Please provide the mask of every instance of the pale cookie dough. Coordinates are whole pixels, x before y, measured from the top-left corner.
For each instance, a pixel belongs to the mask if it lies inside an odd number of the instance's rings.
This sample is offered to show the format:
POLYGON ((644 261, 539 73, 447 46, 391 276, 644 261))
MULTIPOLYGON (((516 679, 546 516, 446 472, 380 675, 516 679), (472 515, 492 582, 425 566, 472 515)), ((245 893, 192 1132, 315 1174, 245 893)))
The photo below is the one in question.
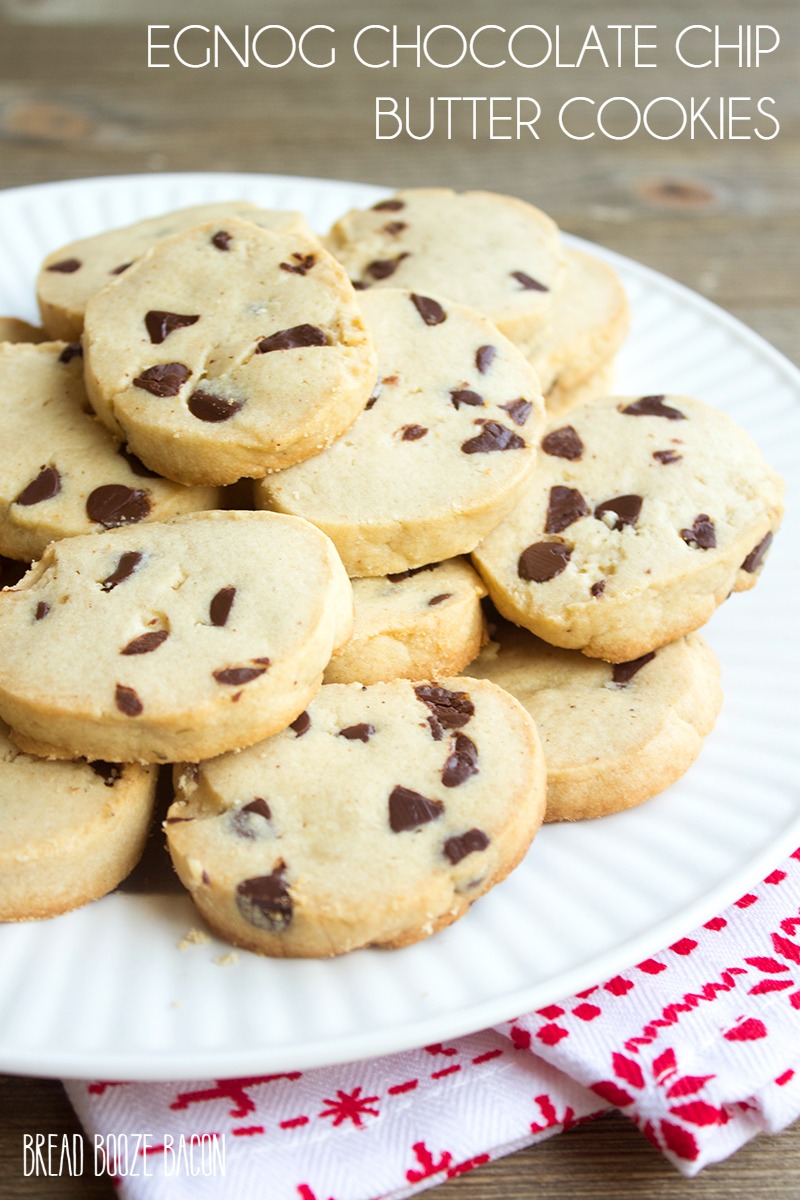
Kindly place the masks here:
POLYGON ((612 358, 598 367, 585 379, 573 387, 564 389, 556 381, 545 395, 545 402, 548 419, 552 420, 571 409, 594 399, 612 394, 615 375, 616 361, 612 358))
POLYGON ((375 353, 362 321, 354 292, 342 268, 316 242, 275 234, 240 219, 226 220, 226 242, 220 243, 216 224, 201 225, 159 243, 88 303, 83 339, 87 390, 94 410, 110 429, 123 432, 132 450, 153 470, 182 483, 231 483, 243 476, 256 477, 313 455, 350 426, 366 402, 375 383, 375 353))
POLYGON ((177 210, 85 238, 61 247, 48 255, 42 265, 37 280, 37 295, 43 323, 50 338, 74 341, 80 340, 86 307, 92 296, 160 241, 182 231, 207 222, 216 222, 220 233, 224 235, 228 217, 239 217, 281 234, 310 238, 314 236, 302 216, 295 212, 260 208, 251 202, 236 200, 193 206, 177 210))
POLYGON ((535 725, 514 698, 488 682, 455 678, 432 683, 391 682, 371 685, 326 685, 293 727, 249 750, 178 771, 177 797, 165 824, 174 867, 202 915, 216 932, 243 948, 278 957, 315 957, 339 954, 368 945, 401 946, 420 940, 457 919, 521 860, 542 821, 546 772, 535 725))
POLYGON ((516 349, 485 318, 452 302, 394 289, 377 289, 362 295, 363 314, 378 349, 379 384, 363 413, 349 431, 315 458, 266 478, 255 487, 258 505, 306 517, 332 537, 351 577, 386 575, 467 553, 509 513, 531 473, 543 423, 543 405, 535 372, 516 349))
POLYGON ((156 768, 100 762, 49 763, 20 752, 9 740, 7 727, 0 721, 0 921, 18 921, 52 917, 104 896, 125 878, 141 858, 155 802, 156 768))
POLYGON ((332 660, 325 672, 325 683, 373 683, 398 678, 419 679, 458 674, 478 653, 487 637, 480 600, 487 592, 478 575, 465 559, 454 559, 388 576, 353 580, 354 614, 353 636, 341 653, 332 660))
POLYGON ((117 761, 167 761, 202 758, 252 743, 287 726, 315 694, 330 656, 350 635, 352 623, 351 585, 328 538, 305 522, 272 514, 245 512, 209 512, 52 543, 16 588, 0 593, 0 716, 26 740, 22 745, 117 761))
POLYGON ((517 698, 535 720, 542 742, 547 768, 547 821, 574 820, 600 816, 636 805, 659 793, 682 776, 698 756, 705 736, 711 731, 722 704, 718 662, 699 634, 692 634, 632 662, 614 666, 572 651, 552 647, 527 632, 503 622, 490 643, 466 671, 468 675, 491 680, 517 698))
POLYGON ((19 318, 9 317, 0 317, 0 343, 36 343, 48 340, 48 335, 45 330, 19 318))
POLYGON ((585 654, 615 662, 632 660, 700 627, 732 591, 752 586, 783 511, 783 483, 747 434, 726 414, 682 395, 680 396, 608 397, 574 409, 544 437, 535 475, 513 514, 480 545, 472 558, 500 613, 555 645, 583 650, 585 654))
POLYGON ((184 512, 219 507, 222 501, 218 488, 189 488, 154 476, 91 412, 83 383, 83 366, 79 344, 59 343, 0 345, 0 400, 4 434, 0 449, 0 554, 30 560, 39 557, 51 540, 127 524, 164 519, 184 512))
POLYGON ((564 260, 556 224, 537 208, 520 199, 481 191, 458 193, 449 189, 405 189, 365 210, 352 210, 333 226, 326 243, 359 287, 396 287, 447 298, 477 310, 492 320, 505 335, 515 340, 532 334, 546 323, 564 260))

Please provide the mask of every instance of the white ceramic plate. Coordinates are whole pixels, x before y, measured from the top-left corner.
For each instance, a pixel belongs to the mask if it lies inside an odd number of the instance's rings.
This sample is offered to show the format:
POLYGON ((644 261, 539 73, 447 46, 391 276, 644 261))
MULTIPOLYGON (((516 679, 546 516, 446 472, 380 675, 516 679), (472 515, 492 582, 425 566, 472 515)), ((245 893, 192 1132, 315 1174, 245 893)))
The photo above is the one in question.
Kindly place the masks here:
MULTIPOLYGON (((228 966, 216 962, 231 948, 216 940, 180 951, 177 944, 199 920, 181 894, 119 892, 57 920, 0 927, 0 1069, 31 1074, 137 1079, 218 1077, 315 1066, 395 1051, 482 1028, 606 979, 669 943, 742 893, 800 843, 800 793, 795 748, 798 743, 798 509, 791 495, 789 514, 758 587, 723 606, 704 633, 721 658, 726 699, 722 716, 696 764, 680 783, 638 809, 578 825, 545 827, 520 867, 453 927, 416 946, 394 952, 363 951, 332 961, 271 961, 243 952, 228 966)), ((747 428, 794 487, 800 476, 800 374, 777 352, 722 311, 667 279, 616 255, 591 247, 617 267, 631 296, 635 324, 619 365, 617 391, 636 394, 686 392, 725 409, 747 428)), ((342 182, 243 175, 186 174, 74 181, 0 192, 0 313, 35 318, 32 280, 43 253, 80 236, 188 204, 243 196, 271 206, 301 209, 321 231, 350 206, 369 204, 384 193, 375 188, 342 182)))

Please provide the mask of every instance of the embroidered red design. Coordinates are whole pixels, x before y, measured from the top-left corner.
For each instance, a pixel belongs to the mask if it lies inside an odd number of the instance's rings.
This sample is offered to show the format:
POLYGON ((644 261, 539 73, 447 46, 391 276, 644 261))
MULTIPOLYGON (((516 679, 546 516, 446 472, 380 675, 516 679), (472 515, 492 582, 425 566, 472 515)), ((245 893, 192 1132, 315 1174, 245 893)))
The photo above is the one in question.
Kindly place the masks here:
POLYGON ((337 1127, 349 1119, 357 1127, 362 1127, 364 1115, 379 1116, 379 1110, 371 1106, 379 1100, 379 1096, 361 1096, 362 1089, 359 1085, 350 1093, 337 1089, 335 1099, 324 1098, 323 1103, 330 1107, 320 1111, 319 1116, 332 1118, 333 1127, 337 1127))

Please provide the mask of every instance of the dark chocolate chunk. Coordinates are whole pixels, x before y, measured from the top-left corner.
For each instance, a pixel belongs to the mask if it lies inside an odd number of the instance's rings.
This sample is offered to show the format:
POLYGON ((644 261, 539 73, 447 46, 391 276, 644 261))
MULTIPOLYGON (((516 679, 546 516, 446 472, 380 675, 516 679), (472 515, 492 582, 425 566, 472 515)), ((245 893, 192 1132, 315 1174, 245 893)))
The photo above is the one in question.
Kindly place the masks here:
POLYGON ((551 432, 542 440, 541 445, 545 453, 551 456, 563 458, 572 461, 578 460, 583 456, 584 446, 580 437, 574 427, 567 425, 551 432))
POLYGON ((592 584, 590 590, 591 595, 596 598, 601 595, 605 591, 606 583, 605 579, 602 579, 592 584))
POLYGON ((518 561, 518 575, 522 580, 540 583, 549 581, 561 574, 566 568, 571 556, 571 549, 562 543, 556 542, 537 542, 527 547, 521 554, 518 561))
POLYGON ((398 833, 414 829, 440 817, 444 811, 444 804, 440 801, 428 798, 415 791, 398 785, 393 790, 389 798, 389 823, 393 832, 398 833))
POLYGON ((461 449, 464 453, 469 454, 511 450, 525 447, 526 443, 521 437, 510 429, 498 422, 487 420, 478 435, 462 443, 461 449))
POLYGON ((258 797, 234 812, 231 818, 231 823, 236 834, 250 840, 255 840, 256 834, 255 829, 250 817, 258 817, 270 822, 272 814, 269 806, 263 798, 258 797))
POLYGON ((654 451, 652 457, 662 464, 665 465, 673 464, 682 460, 682 455, 670 449, 654 451))
POLYGON ((67 364, 77 357, 82 357, 83 353, 81 344, 77 342, 73 342, 66 345, 58 356, 58 361, 63 364, 67 364))
POLYGON ((233 238, 226 230, 219 230, 211 237, 211 241, 214 246, 221 251, 228 251, 233 238))
POLYGON ((444 844, 443 851, 453 866, 457 864, 469 854, 485 850, 491 841, 486 833, 479 829, 473 828, 461 835, 449 838, 444 844))
POLYGON ((480 346, 476 352, 475 359, 475 365, 480 374, 484 374, 488 371, 497 354, 497 348, 493 345, 488 344, 480 346))
POLYGON ((304 735, 311 728, 311 720, 308 712, 304 710, 298 716, 290 725, 298 738, 304 735))
POLYGON ((105 786, 112 787, 123 776, 123 768, 122 764, 116 763, 111 763, 104 760, 95 760, 88 763, 93 772, 103 779, 105 786))
POLYGON ((291 924, 293 915, 293 900, 284 878, 286 867, 282 859, 270 875, 252 878, 242 881, 237 887, 237 907, 243 919, 255 927, 270 932, 282 932, 291 924))
POLYGON ((522 271, 515 271, 510 274, 521 286, 523 290, 532 290, 546 292, 550 290, 549 288, 537 280, 522 271))
POLYGON ((396 221, 389 222, 382 227, 383 231, 390 236, 396 236, 408 227, 406 222, 396 221))
POLYGON ((288 273, 296 274, 300 276, 305 276, 312 268, 315 264, 317 257, 313 254, 305 254, 293 252, 292 256, 293 262, 281 262, 278 267, 288 273))
POLYGON ((81 260, 74 258, 70 258, 62 260, 47 267, 47 271, 52 272, 70 274, 81 268, 82 264, 81 260))
POLYGON ((86 503, 86 510, 90 520, 109 528, 135 523, 143 520, 149 515, 151 508, 150 500, 146 491, 117 484, 109 484, 96 488, 89 496, 86 503))
POLYGON ((420 439, 428 433, 428 428, 415 424, 411 424, 402 427, 402 441, 415 441, 420 439))
POLYGON ((451 597, 452 593, 441 593, 431 598, 428 602, 428 606, 435 606, 442 602, 451 597))
POLYGON ((597 505, 594 511, 594 516, 598 519, 602 519, 604 513, 610 512, 614 514, 615 519, 611 527, 615 529, 635 525, 640 514, 643 501, 641 496, 632 494, 615 497, 597 505))
POLYGON ((699 514, 695 518, 691 528, 685 528, 680 531, 680 536, 688 546, 704 550, 717 547, 714 522, 707 514, 699 514))
POLYGON ((373 725, 366 723, 360 723, 343 729, 339 731, 338 736, 342 737, 348 740, 358 740, 367 743, 375 730, 373 725))
POLYGON ((169 633, 165 630, 147 632, 133 639, 119 652, 123 655, 128 656, 150 653, 155 650, 167 640, 169 633))
POLYGON ((39 474, 19 493, 14 502, 22 506, 31 506, 52 498, 61 491, 61 477, 59 471, 54 467, 41 467, 39 474))
POLYGON ((215 626, 223 626, 227 623, 236 593, 236 587, 228 586, 221 589, 215 594, 210 603, 209 610, 210 622, 215 626))
POLYGON ((532 404, 524 399, 520 398, 499 406, 502 409, 507 412, 516 425, 522 426, 526 423, 532 410, 532 404))
POLYGON ((365 411, 366 411, 372 408, 381 394, 383 389, 381 380, 377 381, 369 398, 365 406, 365 411))
POLYGON ((458 410, 460 405, 475 406, 483 406, 484 402, 483 397, 475 391, 468 389, 453 389, 450 393, 452 405, 458 410))
POLYGON ((118 447, 117 452, 128 464, 132 472, 138 476, 144 478, 159 478, 158 474, 150 469, 123 443, 118 447))
POLYGON ((245 805, 241 811, 259 816, 267 820, 271 820, 271 811, 266 801, 260 797, 256 797, 253 801, 245 805))
POLYGON ((109 272, 110 274, 115 276, 120 275, 126 271, 133 263, 129 261, 121 264, 109 272))
POLYGON ((398 199, 389 199, 379 202, 372 206, 372 211, 401 211, 405 206, 405 202, 398 199))
POLYGON ((478 773, 478 753, 477 748, 471 739, 462 733, 457 733, 454 737, 451 748, 451 752, 445 763, 442 775, 442 782, 445 787, 452 788, 458 786, 470 777, 478 773))
POLYGON ((117 683, 115 691, 115 702, 117 707, 124 715, 132 717, 137 716, 143 711, 143 705, 138 695, 134 689, 117 683))
POLYGON ((130 551, 123 554, 113 572, 100 583, 101 591, 108 592, 113 590, 116 586, 130 577, 139 566, 143 558, 143 553, 135 551, 130 551))
POLYGON ((640 669, 655 658, 655 650, 628 662, 614 664, 612 670, 612 679, 614 683, 625 687, 640 669))
POLYGON ((398 583, 419 573, 436 569, 441 564, 437 563, 433 563, 411 568, 401 572, 388 574, 386 578, 393 583, 398 583))
POLYGON ((590 514, 590 510, 579 490, 559 485, 550 488, 545 530, 548 533, 559 533, 576 521, 590 514))
POLYGON ((193 372, 183 364, 178 362, 169 362, 155 365, 145 370, 133 380, 133 385, 157 397, 162 398, 177 396, 183 385, 193 372))
POLYGON ((412 293, 411 300, 425 324, 429 326, 435 326, 444 322, 447 318, 447 314, 439 302, 431 298, 412 293))
POLYGON ((218 669, 212 672, 214 679, 221 684, 235 686, 245 684, 252 681, 265 673, 266 667, 235 667, 218 669))
POLYGON ((748 573, 755 573, 761 566, 768 552, 773 540, 773 532, 768 532, 765 536, 748 555, 742 564, 742 569, 748 573))
POLYGON ((191 326, 201 319, 199 315, 190 315, 158 310, 151 310, 146 313, 144 320, 146 328, 152 344, 162 344, 170 334, 179 329, 191 326))
POLYGON ((660 417, 672 420, 686 420, 685 414, 676 408, 665 404, 665 395, 653 395, 643 397, 621 410, 624 415, 644 415, 660 417))
POLYGON ((210 423, 217 423, 231 419, 244 406, 244 401, 231 399, 197 388, 191 395, 188 402, 189 411, 198 419, 210 423))
POLYGON ((365 269, 365 273, 370 276, 373 280, 380 281, 389 278, 395 273, 401 262, 409 256, 409 252, 404 252, 391 259, 376 260, 368 264, 365 269))
POLYGON ((445 730, 459 729, 466 725, 474 714, 474 706, 467 692, 454 692, 436 685, 421 684, 414 688, 416 697, 429 708, 431 713, 428 720, 434 740, 442 740, 445 730))
POLYGON ((45 618, 50 611, 50 605, 45 601, 38 601, 35 613, 35 620, 39 621, 45 618))
POLYGON ((256 353, 262 354, 270 352, 317 346, 324 346, 328 344, 325 332, 319 327, 306 323, 279 331, 260 340, 256 348, 256 353))

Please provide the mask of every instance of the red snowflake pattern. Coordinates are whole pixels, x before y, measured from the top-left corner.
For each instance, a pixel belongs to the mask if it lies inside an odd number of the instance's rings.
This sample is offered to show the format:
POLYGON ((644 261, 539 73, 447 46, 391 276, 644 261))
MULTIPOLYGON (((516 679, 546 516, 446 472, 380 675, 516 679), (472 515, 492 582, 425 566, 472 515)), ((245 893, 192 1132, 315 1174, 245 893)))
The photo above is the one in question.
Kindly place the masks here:
POLYGON ((415 1143, 411 1146, 419 1168, 410 1168, 406 1173, 406 1178, 409 1183, 417 1183, 433 1177, 438 1174, 443 1173, 448 1180, 464 1174, 490 1161, 491 1157, 488 1153, 480 1154, 458 1163, 453 1164, 453 1155, 448 1151, 443 1151, 436 1160, 424 1141, 415 1143))
POLYGON ((350 1119, 355 1127, 363 1127, 363 1115, 379 1116, 379 1110, 370 1106, 379 1100, 379 1096, 361 1096, 362 1087, 358 1086, 350 1094, 337 1088, 336 1099, 324 1098, 323 1103, 330 1107, 320 1111, 319 1117, 333 1117, 333 1126, 337 1127, 350 1119))

